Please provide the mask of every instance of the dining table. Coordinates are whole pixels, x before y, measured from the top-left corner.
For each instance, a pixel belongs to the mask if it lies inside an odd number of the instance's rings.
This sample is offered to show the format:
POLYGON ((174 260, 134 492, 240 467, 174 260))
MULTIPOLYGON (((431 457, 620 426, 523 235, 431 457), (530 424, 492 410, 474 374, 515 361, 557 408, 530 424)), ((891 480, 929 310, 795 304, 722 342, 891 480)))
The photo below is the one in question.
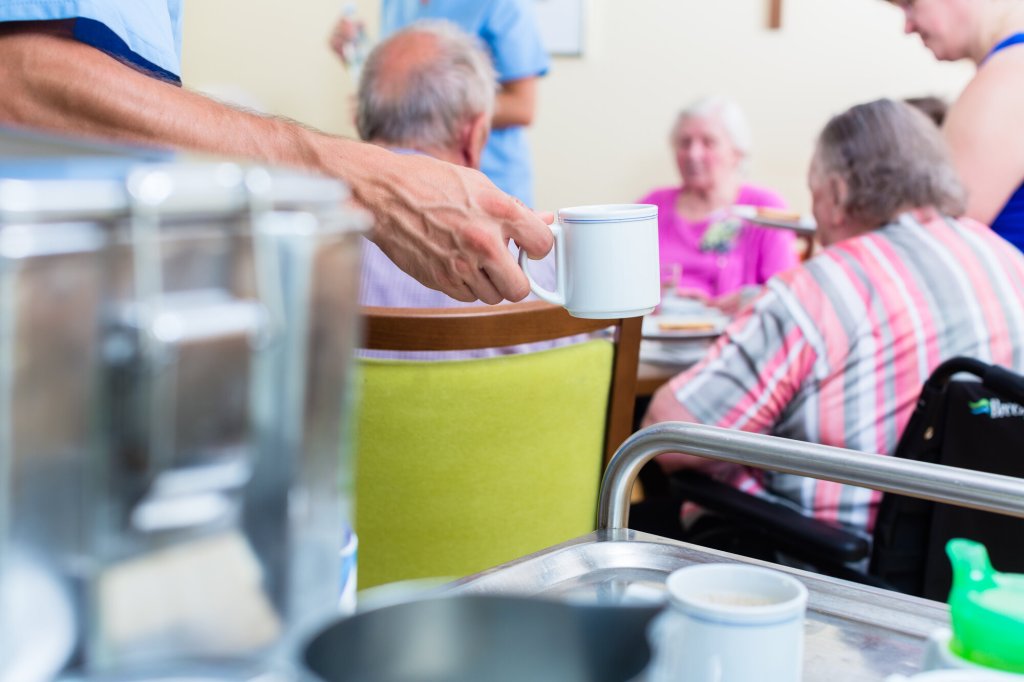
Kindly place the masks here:
POLYGON ((636 395, 639 401, 647 400, 655 391, 672 378, 697 363, 706 353, 711 344, 722 332, 730 320, 727 315, 698 301, 665 292, 660 306, 654 313, 645 317, 643 321, 637 378, 636 395))

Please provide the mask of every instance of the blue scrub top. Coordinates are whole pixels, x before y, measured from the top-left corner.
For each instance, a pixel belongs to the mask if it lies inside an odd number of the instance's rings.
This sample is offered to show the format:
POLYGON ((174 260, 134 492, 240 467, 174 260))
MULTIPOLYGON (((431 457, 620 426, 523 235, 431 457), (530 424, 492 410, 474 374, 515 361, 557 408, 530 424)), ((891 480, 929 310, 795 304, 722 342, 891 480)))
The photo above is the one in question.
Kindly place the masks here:
MULTIPOLYGON (((386 37, 398 30, 421 19, 446 19, 458 25, 467 32, 480 38, 491 54, 500 83, 545 75, 549 68, 549 59, 542 43, 530 0, 427 0, 382 0, 381 37, 386 37)), ((520 199, 528 206, 533 206, 532 161, 524 127, 516 126, 492 131, 481 161, 481 170, 502 190, 520 199)))
POLYGON ((182 0, 15 0, 11 2, 0 2, 0 22, 75 19, 74 37, 84 43, 89 44, 156 77, 180 84, 182 17, 182 0))

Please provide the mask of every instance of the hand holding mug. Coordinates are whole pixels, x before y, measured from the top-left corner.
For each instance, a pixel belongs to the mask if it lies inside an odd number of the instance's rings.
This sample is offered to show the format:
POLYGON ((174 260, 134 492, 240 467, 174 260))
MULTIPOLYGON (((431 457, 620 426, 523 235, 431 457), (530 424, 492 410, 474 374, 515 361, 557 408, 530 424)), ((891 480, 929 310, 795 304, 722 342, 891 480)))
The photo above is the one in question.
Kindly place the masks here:
POLYGON ((641 316, 653 312, 660 299, 657 215, 657 206, 642 204, 611 204, 561 209, 550 227, 555 240, 556 288, 553 292, 540 286, 531 275, 527 255, 521 251, 519 262, 529 281, 532 291, 541 299, 564 307, 575 317, 601 319, 641 316))

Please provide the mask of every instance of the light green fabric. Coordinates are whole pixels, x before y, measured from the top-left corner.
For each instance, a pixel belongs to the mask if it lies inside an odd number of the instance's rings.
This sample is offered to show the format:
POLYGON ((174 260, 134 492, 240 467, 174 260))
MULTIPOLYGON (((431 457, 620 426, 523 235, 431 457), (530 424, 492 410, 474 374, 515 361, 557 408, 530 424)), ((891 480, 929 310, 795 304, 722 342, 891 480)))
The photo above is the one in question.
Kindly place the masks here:
POLYGON ((481 360, 428 362, 361 359, 361 395, 357 430, 355 527, 359 537, 359 588, 413 578, 468 575, 594 530, 614 347, 605 339, 550 350, 481 360))

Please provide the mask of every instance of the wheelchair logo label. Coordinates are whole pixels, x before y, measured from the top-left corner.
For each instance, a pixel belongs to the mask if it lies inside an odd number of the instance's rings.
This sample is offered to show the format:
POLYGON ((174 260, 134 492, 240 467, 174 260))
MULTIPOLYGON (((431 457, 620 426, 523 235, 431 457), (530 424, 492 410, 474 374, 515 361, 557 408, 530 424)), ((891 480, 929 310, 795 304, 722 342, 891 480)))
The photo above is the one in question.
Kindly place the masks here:
POLYGON ((990 399, 983 399, 973 402, 967 402, 972 415, 988 415, 992 419, 996 419, 1014 417, 1024 417, 1024 407, 1019 404, 1011 402, 1005 402, 995 398, 990 399))

